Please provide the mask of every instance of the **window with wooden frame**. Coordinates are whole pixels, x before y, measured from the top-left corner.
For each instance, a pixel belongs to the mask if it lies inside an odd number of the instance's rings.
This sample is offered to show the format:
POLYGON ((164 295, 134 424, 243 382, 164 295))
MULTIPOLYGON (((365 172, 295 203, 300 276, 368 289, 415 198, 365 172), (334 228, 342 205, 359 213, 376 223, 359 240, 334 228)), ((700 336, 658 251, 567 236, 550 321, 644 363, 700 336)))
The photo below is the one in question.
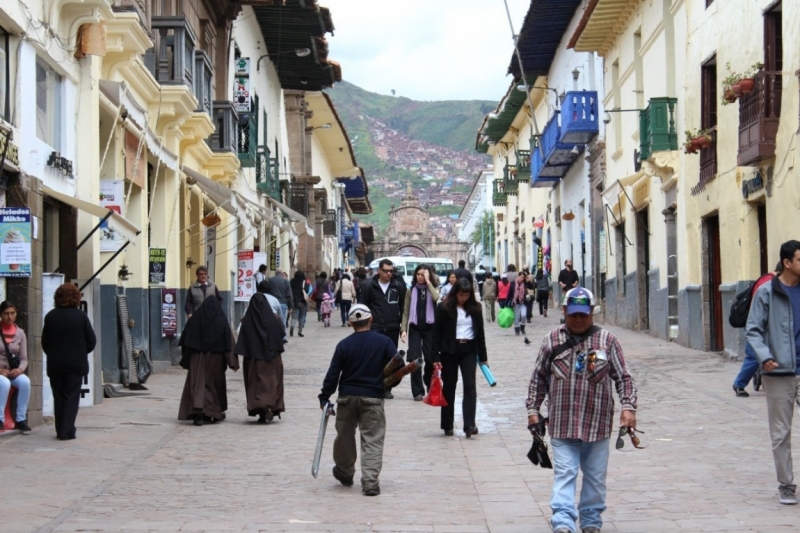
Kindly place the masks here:
POLYGON ((717 134, 716 130, 717 122, 717 64, 715 55, 703 64, 701 71, 701 130, 709 132, 712 138, 712 142, 710 146, 700 149, 700 171, 699 182, 692 190, 693 195, 701 192, 706 184, 717 175, 717 134))

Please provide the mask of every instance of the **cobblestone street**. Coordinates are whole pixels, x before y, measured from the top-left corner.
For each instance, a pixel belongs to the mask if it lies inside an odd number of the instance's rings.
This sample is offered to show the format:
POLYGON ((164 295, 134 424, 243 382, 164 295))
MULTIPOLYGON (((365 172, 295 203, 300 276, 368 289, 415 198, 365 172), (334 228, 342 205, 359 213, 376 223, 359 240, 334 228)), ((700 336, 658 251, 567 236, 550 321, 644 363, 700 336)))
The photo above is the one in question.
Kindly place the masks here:
MULTIPOLYGON (((439 428, 439 410, 412 400, 407 378, 386 403, 387 431, 380 497, 365 498, 357 486, 344 488, 331 476, 333 423, 329 425, 319 480, 310 473, 320 413, 316 397, 335 343, 352 330, 310 323, 305 338, 292 337, 284 355, 287 410, 283 418, 263 427, 246 416, 241 373, 227 373, 230 405, 226 422, 198 427, 176 421, 185 372, 178 368, 150 377, 148 396, 112 399, 78 414, 78 440, 59 442, 51 425, 35 428, 31 436, 5 435, 0 441, 4 487, 0 513, 3 532, 44 531, 324 531, 547 532, 552 471, 532 466, 525 456, 531 441, 526 428, 525 394, 535 356, 544 333, 559 322, 554 313, 547 319, 534 318, 527 332, 534 344, 527 348, 512 330, 488 329, 489 360, 499 385, 492 390, 478 373, 478 436, 467 440, 460 430, 460 409, 456 408, 456 436, 447 438, 439 428)), ((611 451, 604 531, 799 531, 800 508, 779 505, 767 429, 763 391, 746 398, 734 398, 730 385, 739 365, 713 354, 694 351, 615 327, 639 388, 639 425, 646 450, 611 451)))

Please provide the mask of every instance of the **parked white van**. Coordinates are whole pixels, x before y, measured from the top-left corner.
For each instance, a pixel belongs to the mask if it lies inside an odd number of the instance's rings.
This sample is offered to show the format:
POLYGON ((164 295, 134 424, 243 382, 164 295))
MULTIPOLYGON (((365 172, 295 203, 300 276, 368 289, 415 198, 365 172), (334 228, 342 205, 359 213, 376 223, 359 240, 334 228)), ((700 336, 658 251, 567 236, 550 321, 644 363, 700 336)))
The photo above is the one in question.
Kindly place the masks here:
POLYGON ((414 271, 419 264, 427 264, 433 267, 440 279, 440 285, 444 283, 448 272, 455 269, 453 261, 446 258, 434 258, 410 256, 389 256, 376 259, 369 264, 369 268, 373 269, 373 273, 377 273, 378 266, 381 260, 388 259, 393 263, 398 273, 402 275, 407 286, 410 287, 413 281, 412 278, 414 271))

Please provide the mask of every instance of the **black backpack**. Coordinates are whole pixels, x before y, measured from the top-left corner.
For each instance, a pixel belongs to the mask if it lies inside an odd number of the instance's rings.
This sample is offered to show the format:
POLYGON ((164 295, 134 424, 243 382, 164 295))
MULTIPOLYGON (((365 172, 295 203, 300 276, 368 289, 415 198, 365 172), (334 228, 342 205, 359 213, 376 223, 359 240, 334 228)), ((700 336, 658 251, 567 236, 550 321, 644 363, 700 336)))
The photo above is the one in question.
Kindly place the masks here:
POLYGON ((729 316, 729 324, 734 328, 742 328, 746 326, 747 321, 752 300, 754 283, 750 283, 746 288, 737 294, 731 306, 729 316))

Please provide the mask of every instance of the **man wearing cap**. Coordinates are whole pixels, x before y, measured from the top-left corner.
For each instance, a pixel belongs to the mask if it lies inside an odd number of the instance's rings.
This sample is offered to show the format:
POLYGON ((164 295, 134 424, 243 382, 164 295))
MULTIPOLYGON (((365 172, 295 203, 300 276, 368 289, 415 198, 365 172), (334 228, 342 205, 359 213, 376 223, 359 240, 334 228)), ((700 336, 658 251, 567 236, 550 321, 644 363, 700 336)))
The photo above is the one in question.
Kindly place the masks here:
POLYGON ((613 334, 593 324, 594 299, 590 291, 577 286, 566 293, 563 309, 566 323, 549 332, 542 343, 529 386, 527 403, 529 429, 540 420, 542 403, 548 398, 548 411, 554 469, 554 485, 550 504, 552 512, 551 525, 555 533, 575 533, 578 517, 583 533, 598 533, 602 526, 601 514, 605 509, 609 441, 613 430, 614 403, 610 385, 613 379, 621 405, 620 426, 632 430, 636 427, 637 391, 619 343, 613 334), (581 494, 576 513, 574 498, 579 468, 584 473, 581 494))
POLYGON ((389 337, 371 330, 372 314, 369 308, 362 304, 355 304, 350 311, 347 318, 354 332, 337 344, 330 366, 325 377, 319 398, 321 409, 325 407, 338 385, 338 396, 336 402, 336 436, 333 447, 334 468, 333 475, 343 486, 352 486, 357 456, 355 433, 358 427, 361 444, 361 491, 368 496, 380 495, 379 476, 381 470, 385 430, 383 370, 396 353, 396 347, 389 337))

